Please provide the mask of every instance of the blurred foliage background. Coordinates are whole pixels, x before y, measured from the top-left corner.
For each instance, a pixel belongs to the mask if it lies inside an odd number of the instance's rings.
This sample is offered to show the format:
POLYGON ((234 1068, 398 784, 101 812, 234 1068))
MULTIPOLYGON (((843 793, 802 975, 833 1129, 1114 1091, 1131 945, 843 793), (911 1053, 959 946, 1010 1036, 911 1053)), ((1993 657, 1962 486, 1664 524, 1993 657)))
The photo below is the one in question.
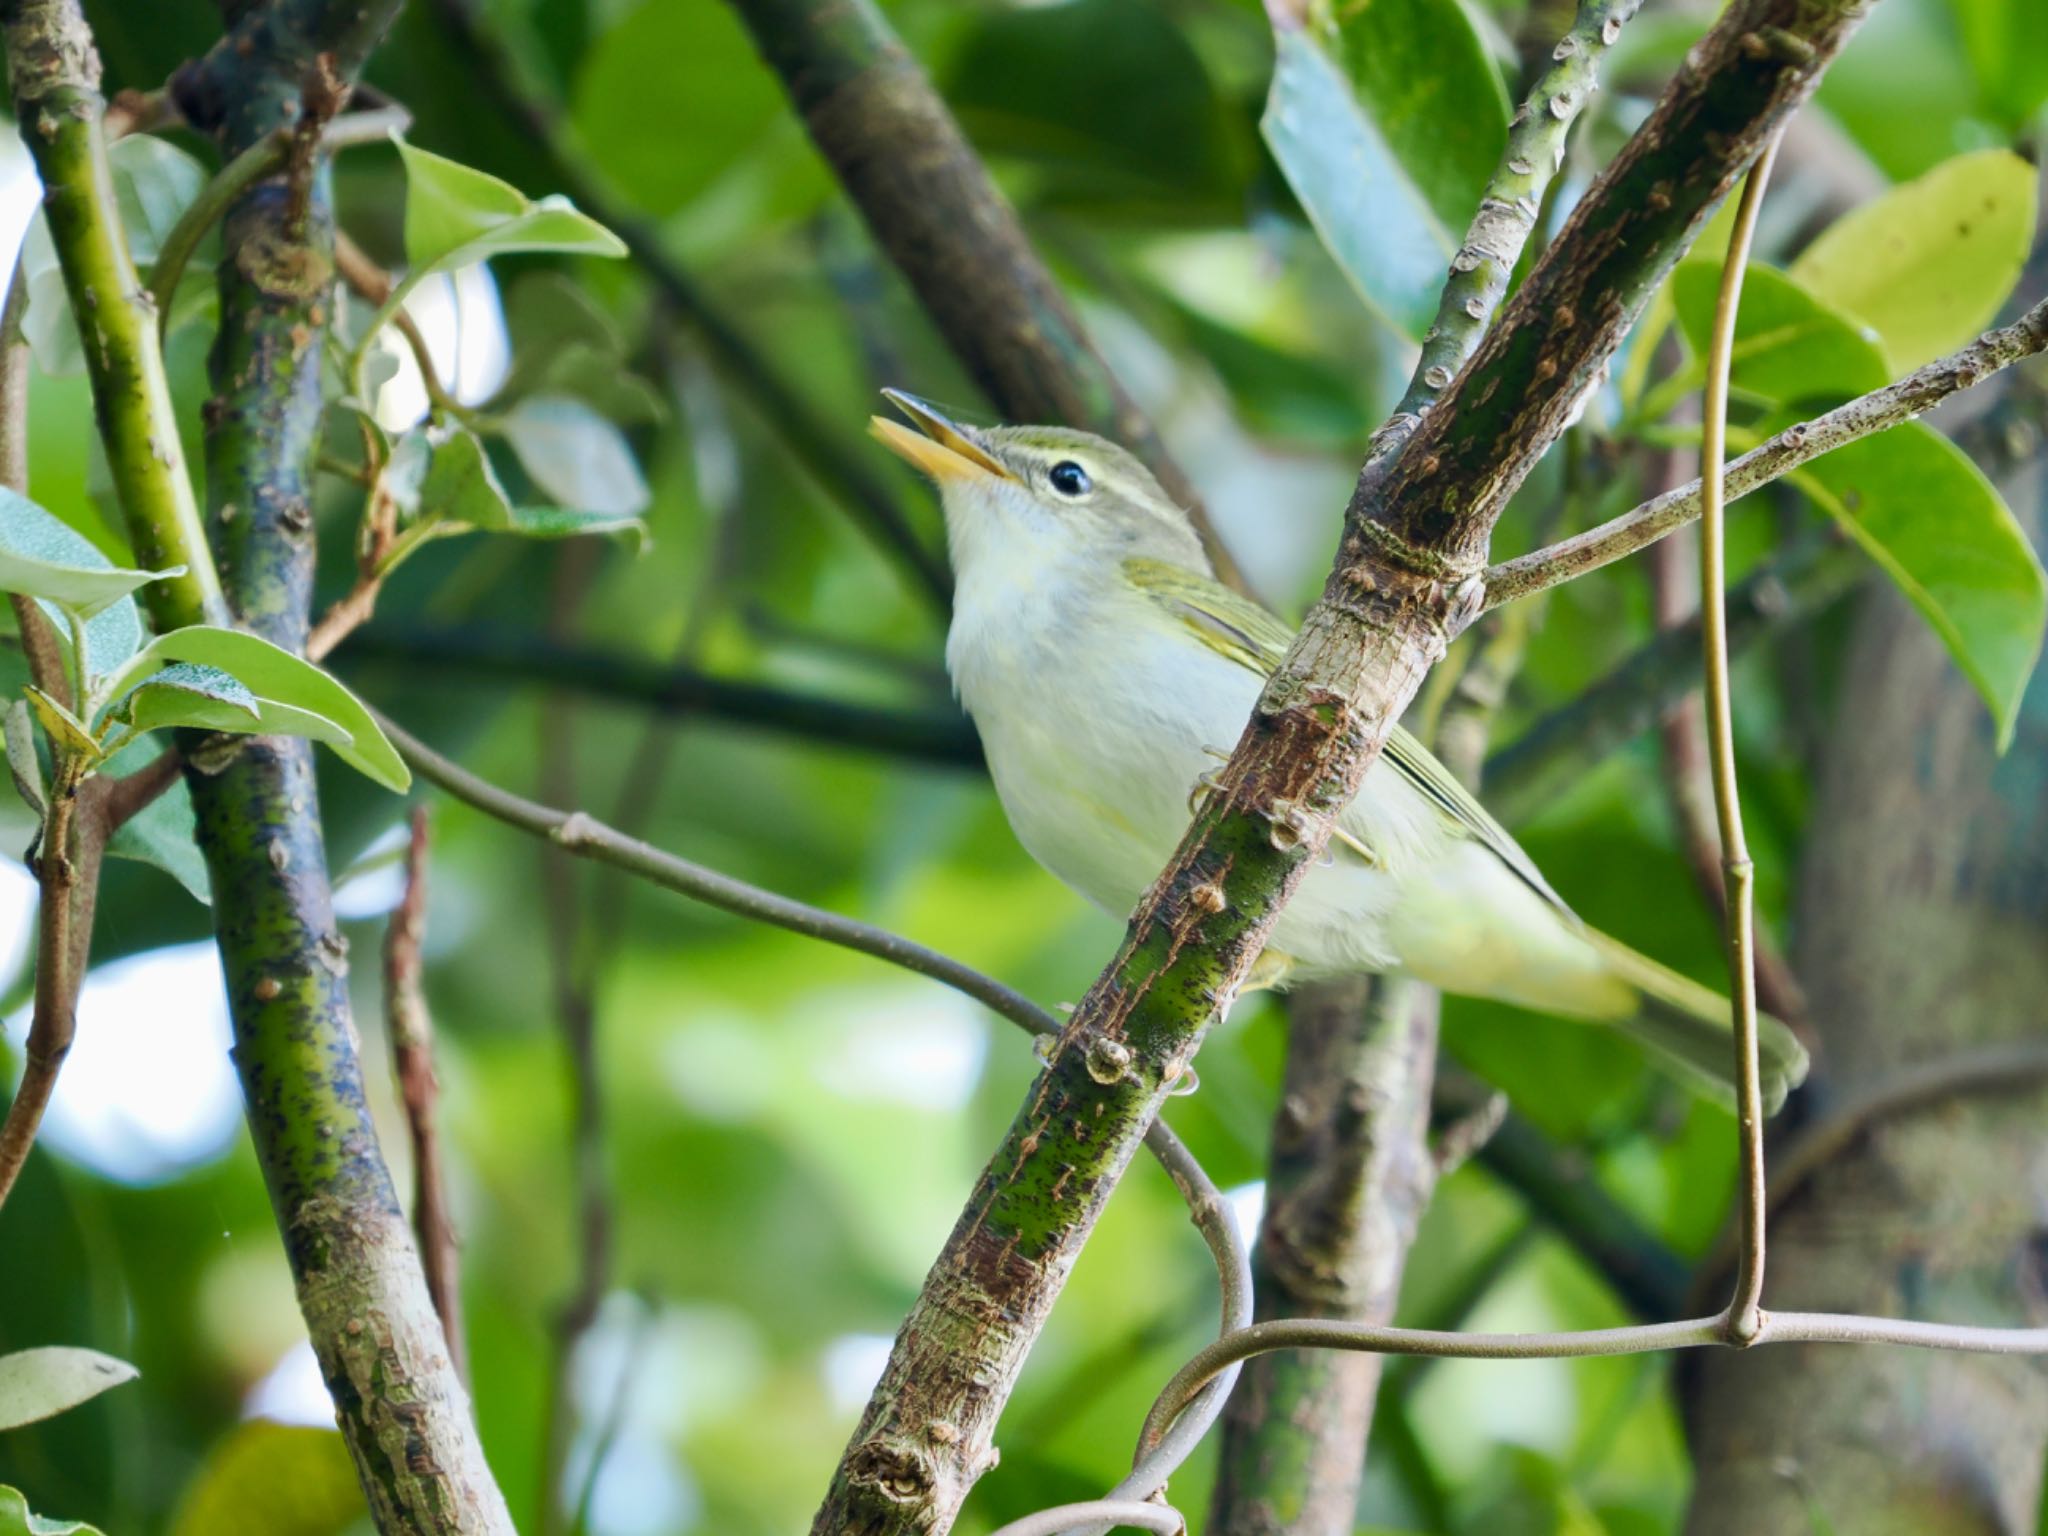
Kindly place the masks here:
MULTIPOLYGON (((561 1389, 574 1426, 566 1494, 596 1536, 787 1533, 808 1521, 898 1320, 1037 1064, 1017 1033, 922 979, 557 862, 516 834, 433 795, 428 959, 477 1407, 490 1458, 523 1525, 540 1499, 557 1325, 582 1253, 564 1009, 594 1008, 610 1250, 596 1316, 561 1389)), ((558 466, 644 496, 650 544, 449 539, 411 561, 334 667, 394 717, 505 785, 628 823, 664 849, 915 936, 1052 1003, 1079 996, 1118 937, 1016 847, 948 699, 934 607, 848 518, 644 264, 510 259, 425 296, 420 309, 466 399, 491 397, 506 357, 560 365, 565 332, 585 350, 548 379, 615 423, 558 466), (801 706, 791 729, 661 686, 676 667, 918 719, 919 752, 820 741, 801 706)), ((1292 613, 1319 587, 1352 474, 1405 376, 1412 345, 1320 240, 1258 129, 1275 56, 1267 17, 1243 0, 1076 0, 1038 5, 899 0, 885 10, 938 83, 1122 378, 1153 415, 1260 594, 1292 613)), ((0 1237, 0 1349, 79 1342, 136 1362, 142 1379, 57 1420, 0 1436, 0 1482, 114 1535, 341 1532, 361 1509, 330 1434, 248 1419, 320 1420, 317 1382, 226 1064, 217 971, 204 910, 158 868, 120 862, 109 872, 77 1063, 0 1237), (208 1502, 207 1482, 266 1466, 281 1503, 208 1502)), ((727 7, 703 0, 492 0, 475 22, 505 53, 477 50, 450 4, 415 0, 368 75, 414 115, 413 142, 541 194, 593 173, 607 220, 629 213, 938 544, 930 496, 857 434, 884 383, 977 411, 974 392, 868 239, 727 7), (548 140, 507 103, 507 83, 554 119, 548 140)), ((1663 1360, 1403 1368, 1384 1390, 1361 1522, 1372 1530, 1647 1534, 1675 1528, 1689 1473, 1663 1360)), ((1214 1273, 1168 1181, 1142 1163, 1113 1200, 1003 1423, 1003 1460, 969 1502, 966 1532, 1114 1482, 1153 1393, 1214 1328, 1214 1273)), ((1964 153, 2040 143, 2048 42, 2024 0, 1886 0, 1832 73, 1789 146, 1759 254, 1782 264, 1843 210, 1964 153)), ((1734 1148, 1728 1115, 1673 1089, 1618 1040, 1549 1020, 1452 1002, 1445 1041, 1662 1242, 1689 1262, 1722 1225, 1734 1148)), ((1552 0, 1371 0, 1344 64, 1456 229, 1497 153, 1508 104, 1570 17, 1552 0)), ((1588 920, 1708 981, 1719 973, 1717 932, 1672 828, 1653 740, 1584 764, 1516 831, 1588 920)), ((1468 1165, 1439 1190, 1409 1270, 1402 1317, 1499 1329, 1600 1326, 1632 1315, 1580 1255, 1487 1170, 1468 1165)), ((1766 922, 1786 912, 1843 623, 1826 610, 1742 660, 1739 728, 1766 922)), ((1239 1006, 1167 1117, 1253 1220, 1283 1039, 1278 1003, 1239 1006)), ((352 942, 359 1017, 393 1163, 405 1162, 373 961, 396 890, 397 800, 340 771, 322 789, 352 942)), ((1495 736, 1507 743, 1653 634, 1646 568, 1638 561, 1571 585, 1549 602, 1495 736)), ((1499 553, 1632 505, 1659 465, 1612 390, 1510 509, 1499 553)), ((1657 5, 1623 39, 1578 133, 1553 221, 1639 118, 1714 8, 1657 5)), ((119 557, 83 378, 36 375, 32 494, 119 557)), ((213 6, 90 4, 112 87, 152 88, 218 34, 213 6)), ((404 181, 396 154, 373 147, 338 162, 342 223, 374 257, 400 262, 404 181)), ((1730 530, 1745 568, 1823 520, 1793 492, 1746 506, 1730 530)), ((325 598, 346 588, 356 495, 338 478, 323 510, 325 598)), ((195 447, 207 330, 176 331, 169 358, 195 447)), ((29 959, 15 935, 6 1050, 19 1052, 29 959)), ((501 453, 499 471, 521 493, 551 470, 501 453)), ((1633 364, 1657 380, 1685 366, 1677 342, 1633 364)), ((1201 1509, 1206 1460, 1176 1479, 1176 1503, 1201 1509)), ((17 867, 6 879, 18 925, 30 897, 17 867)))

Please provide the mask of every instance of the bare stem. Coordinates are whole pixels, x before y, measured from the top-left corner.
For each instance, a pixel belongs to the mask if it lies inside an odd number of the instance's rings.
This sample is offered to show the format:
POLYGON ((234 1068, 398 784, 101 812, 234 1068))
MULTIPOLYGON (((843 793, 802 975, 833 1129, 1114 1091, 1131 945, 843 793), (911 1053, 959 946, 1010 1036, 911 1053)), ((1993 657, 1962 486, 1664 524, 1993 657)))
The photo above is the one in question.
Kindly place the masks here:
POLYGON ((1702 502, 1700 584, 1709 760, 1726 892, 1727 936, 1734 1028, 1739 1166, 1738 1196, 1740 1252, 1735 1290, 1727 1309, 1727 1325, 1734 1342, 1752 1342, 1761 1330, 1766 1237, 1766 1192, 1763 1139, 1764 1116, 1758 1059, 1758 1017, 1753 949, 1753 866, 1743 829, 1735 754, 1725 595, 1726 584, 1724 455, 1730 374, 1743 279, 1760 208, 1782 131, 1771 134, 1745 180, 1724 262, 1708 355, 1702 426, 1702 502))
MULTIPOLYGON (((1788 428, 1726 466, 1724 477, 1725 497, 1732 501, 1845 444, 1912 420, 1946 399, 2022 359, 2048 349, 2048 301, 2041 301, 2010 325, 1988 332, 1966 347, 1926 365, 1886 388, 1864 395, 1814 419, 1788 428)), ((1639 550, 1700 516, 1703 490, 1698 481, 1658 496, 1596 528, 1486 569, 1486 606, 1492 607, 1575 578, 1639 550)))
POLYGON ((403 897, 389 920, 384 949, 385 1005, 395 1074, 405 1112, 413 1156, 413 1224, 428 1288, 448 1343, 451 1362, 467 1384, 468 1374, 460 1294, 458 1245, 448 1202, 438 1123, 439 1084, 434 1063, 433 1026, 424 991, 422 950, 426 919, 428 821, 425 807, 415 807, 410 818, 403 897))

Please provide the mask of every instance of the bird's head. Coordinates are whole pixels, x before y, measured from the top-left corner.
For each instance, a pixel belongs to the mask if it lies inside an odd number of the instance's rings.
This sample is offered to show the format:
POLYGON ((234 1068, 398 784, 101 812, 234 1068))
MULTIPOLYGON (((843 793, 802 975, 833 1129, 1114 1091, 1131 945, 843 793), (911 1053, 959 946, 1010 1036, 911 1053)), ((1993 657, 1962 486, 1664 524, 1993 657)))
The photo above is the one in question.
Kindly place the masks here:
POLYGON ((964 576, 970 563, 983 558, 1016 558, 1028 551, 1072 555, 1108 563, 1139 555, 1207 572, 1211 569, 1189 517, 1134 455, 1104 438, 1071 428, 1042 426, 975 427, 955 421, 919 398, 891 389, 882 392, 910 424, 878 416, 871 420, 872 434, 936 483, 943 499, 953 564, 964 576))

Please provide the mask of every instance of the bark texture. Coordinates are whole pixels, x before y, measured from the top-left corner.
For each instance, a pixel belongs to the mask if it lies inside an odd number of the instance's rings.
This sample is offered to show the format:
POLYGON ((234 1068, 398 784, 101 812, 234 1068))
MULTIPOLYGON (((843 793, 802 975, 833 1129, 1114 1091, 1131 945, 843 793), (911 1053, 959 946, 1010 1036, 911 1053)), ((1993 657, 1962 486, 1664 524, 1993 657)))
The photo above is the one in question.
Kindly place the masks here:
MULTIPOLYGON (((1256 1317, 1328 1317, 1382 1323, 1392 1319, 1409 1248, 1436 1181, 1427 1136, 1437 1031, 1437 993, 1402 980, 1359 978, 1312 989, 1291 1007, 1286 1075, 1272 1133, 1266 1204, 1254 1260, 1256 1317)), ((1343 1536, 1351 1531, 1384 1356, 1320 1350, 1275 1352, 1249 1361, 1225 1412, 1223 1453, 1211 1507, 1211 1528, 1238 1536, 1343 1536)))
MULTIPOLYGON (((1987 711, 1929 630, 1888 590, 1873 593, 1857 629, 1801 886, 1801 974, 1809 983, 1826 1099, 1849 1099, 1903 1069, 1986 1044, 2041 1037, 2048 986, 2048 679, 2037 673, 2011 751, 1997 758, 1987 711)), ((2048 1368, 2040 1360, 1895 1349, 1791 1345, 1689 1361, 1687 1404, 1698 1470, 1689 1536, 1807 1536, 1819 1529, 1869 1536, 1997 1536, 2035 1531, 2048 1419, 2048 1368)), ((1771 1225, 1769 1304, 2015 1327, 2048 1323, 2048 1093, 1973 1093, 1883 1119, 1795 1192, 1771 1225)), ((2040 533, 2045 475, 2039 463, 2006 487, 2015 507, 2040 533)))
POLYGON ((1248 974, 1281 906, 1326 844, 1334 815, 1351 799, 1389 731, 1452 636, 1478 614, 1488 536, 1507 499, 1566 424, 1663 275, 1781 120, 1804 99, 1868 7, 1855 0, 1739 0, 1693 52, 1679 78, 1587 198, 1466 367, 1404 445, 1363 470, 1331 577, 1174 857, 1134 914, 1122 948, 1081 1002, 927 1278, 812 1528, 817 1533, 922 1533, 948 1530, 973 1482, 994 1463, 993 1427, 1026 1355, 1111 1191, 1210 1024, 1248 974))

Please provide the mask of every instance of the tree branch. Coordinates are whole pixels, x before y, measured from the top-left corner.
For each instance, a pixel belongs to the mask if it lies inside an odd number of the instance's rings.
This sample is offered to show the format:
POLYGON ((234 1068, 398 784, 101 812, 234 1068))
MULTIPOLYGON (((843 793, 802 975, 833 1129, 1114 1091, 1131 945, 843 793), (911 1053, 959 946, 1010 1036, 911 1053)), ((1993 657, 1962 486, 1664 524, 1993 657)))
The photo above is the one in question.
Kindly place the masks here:
MULTIPOLYGON (((1893 384, 1784 431, 1727 465, 1724 481, 1731 501, 1844 444, 1914 419, 1953 394, 1969 388, 2015 362, 2048 349, 2048 300, 2043 300, 2010 325, 1986 333, 1970 345, 1926 365, 1893 384)), ((1696 480, 1583 533, 1486 569, 1486 606, 1492 607, 1574 578, 1635 552, 1701 515, 1701 485, 1696 480)))
MULTIPOLYGON (((346 997, 344 948, 331 910, 308 742, 256 739, 218 774, 188 774, 209 871, 250 1124, 312 1339, 380 1532, 491 1536, 512 1529, 485 1464, 367 1114, 346 997)), ((82 328, 101 429, 131 541, 146 564, 184 566, 183 576, 144 589, 158 631, 229 618, 184 466, 149 304, 125 252, 103 143, 97 60, 77 0, 12 0, 0 9, 25 135, 47 186, 52 234, 82 328)), ((271 640, 296 648, 305 635, 312 552, 307 480, 321 424, 320 360, 331 268, 325 182, 310 178, 301 218, 291 221, 292 188, 256 183, 227 213, 216 377, 222 392, 209 428, 209 485, 235 581, 236 616, 271 640)), ((302 95, 351 75, 396 8, 395 0, 276 0, 245 12, 222 44, 180 75, 188 118, 213 129, 231 159, 296 116, 302 95)))
POLYGON ((939 766, 981 768, 984 759, 971 724, 956 710, 900 711, 714 676, 691 667, 614 653, 563 646, 530 632, 505 629, 400 628, 378 624, 357 632, 346 652, 351 663, 393 664, 414 676, 442 671, 461 677, 497 679, 509 685, 548 684, 588 696, 648 707, 666 715, 698 715, 790 734, 811 741, 883 751, 939 766))
POLYGON ((1866 7, 1851 0, 1739 0, 1700 44, 1648 120, 1596 184, 1464 370, 1399 451, 1374 460, 1361 475, 1332 579, 1270 682, 1238 748, 1166 871, 1138 908, 1120 952, 1082 1001, 929 1276, 812 1530, 878 1536, 945 1530, 992 1455, 992 1425, 1053 1300, 1145 1127, 1255 960, 1280 906, 1316 858, 1391 727, 1451 634, 1477 614, 1487 538, 1504 502, 1567 423, 1659 280, 1774 127, 1811 89, 1866 7))
POLYGON ((1192 483, 1169 457, 1155 429, 1094 349, 1071 306, 1030 244, 1014 210, 992 181, 926 76, 870 0, 733 0, 764 59, 780 76, 817 147, 970 376, 1004 415, 1019 423, 1063 423, 1092 430, 1132 450, 1152 468, 1171 497, 1190 512, 1220 577, 1241 586, 1241 575, 1211 528, 1192 483))
POLYGON ((426 1281, 457 1375, 467 1382, 469 1376, 461 1303, 458 1244, 448 1201, 438 1125, 439 1081, 435 1070, 432 1017, 425 998, 422 953, 425 933, 428 824, 424 807, 415 807, 410 818, 403 897, 388 922, 383 958, 386 1016, 394 1071, 405 1112, 413 1156, 413 1226, 426 1281))

